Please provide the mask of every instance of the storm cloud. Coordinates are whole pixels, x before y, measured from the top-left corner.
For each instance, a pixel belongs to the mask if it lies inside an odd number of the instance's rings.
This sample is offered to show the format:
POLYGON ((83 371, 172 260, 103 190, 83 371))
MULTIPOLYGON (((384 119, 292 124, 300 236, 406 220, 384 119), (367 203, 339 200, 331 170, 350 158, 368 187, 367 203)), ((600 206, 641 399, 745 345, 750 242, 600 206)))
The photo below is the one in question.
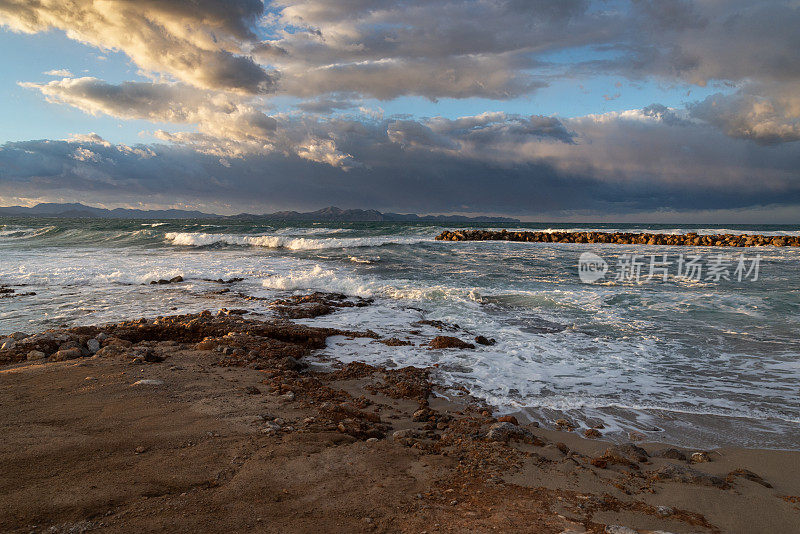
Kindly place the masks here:
POLYGON ((125 53, 145 77, 117 84, 55 68, 47 81, 17 80, 52 103, 74 107, 88 114, 171 125, 151 132, 161 143, 131 147, 84 134, 70 139, 7 143, 0 148, 0 195, 6 198, 84 198, 84 192, 106 200, 182 198, 182 202, 213 202, 225 207, 312 208, 328 203, 396 210, 514 213, 623 213, 797 206, 800 199, 800 6, 790 0, 746 1, 637 0, 614 2, 579 0, 443 0, 439 2, 416 0, 191 0, 36 2, 0 0, 0 24, 14 31, 32 34, 56 29, 91 47, 125 53), (568 117, 502 112, 505 101, 522 97, 537 98, 537 92, 553 83, 611 76, 635 81, 720 87, 720 93, 673 108, 654 102, 641 109, 568 117), (456 116, 387 115, 364 104, 366 98, 388 101, 409 97, 485 100, 490 111, 456 116), (275 111, 274 98, 295 99, 292 110, 275 111))

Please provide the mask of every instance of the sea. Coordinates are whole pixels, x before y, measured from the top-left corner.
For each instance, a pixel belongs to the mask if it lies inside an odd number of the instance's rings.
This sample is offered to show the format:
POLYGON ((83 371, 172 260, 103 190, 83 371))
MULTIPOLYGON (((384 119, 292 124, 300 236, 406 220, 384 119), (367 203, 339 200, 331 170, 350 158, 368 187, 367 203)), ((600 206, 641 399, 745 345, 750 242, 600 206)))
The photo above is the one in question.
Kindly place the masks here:
POLYGON ((443 396, 460 387, 501 413, 510 413, 548 427, 563 417, 581 429, 602 425, 604 434, 612 439, 654 441, 696 447, 733 446, 800 450, 800 249, 788 247, 725 248, 600 244, 435 241, 435 236, 445 229, 473 228, 550 231, 613 231, 666 233, 800 235, 800 226, 753 225, 553 224, 534 223, 492 224, 286 222, 263 220, 157 220, 61 219, 0 217, 0 285, 16 292, 0 294, 0 334, 33 333, 52 328, 236 307, 270 315, 268 300, 251 300, 246 296, 274 298, 317 291, 334 292, 374 299, 371 306, 347 308, 299 323, 364 330, 409 340, 413 345, 392 347, 367 339, 330 338, 318 361, 363 362, 391 367, 431 366, 443 396), (452 335, 468 342, 481 335, 497 342, 470 350, 432 350, 425 345, 436 335, 452 335), (591 253, 594 276, 586 284, 578 265, 591 253), (151 281, 183 276, 183 283, 152 286, 151 281), (224 285, 211 280, 242 278, 224 285))

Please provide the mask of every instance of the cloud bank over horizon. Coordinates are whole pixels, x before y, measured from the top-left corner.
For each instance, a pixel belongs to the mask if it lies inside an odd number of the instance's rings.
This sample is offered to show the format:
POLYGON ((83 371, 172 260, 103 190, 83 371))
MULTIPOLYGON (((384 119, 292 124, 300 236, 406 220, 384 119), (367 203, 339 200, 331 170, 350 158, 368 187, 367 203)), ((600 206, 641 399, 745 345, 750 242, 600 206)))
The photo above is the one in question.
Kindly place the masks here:
POLYGON ((0 1, 0 25, 10 31, 34 35, 57 31, 92 48, 122 52, 137 69, 136 79, 114 82, 59 66, 45 73, 51 80, 16 80, 21 87, 49 102, 93 116, 152 123, 154 142, 128 146, 79 130, 72 138, 6 142, 0 146, 0 201, 88 200, 116 205, 201 206, 224 212, 294 208, 311 209, 330 204, 395 211, 486 213, 558 218, 579 217, 724 217, 739 213, 760 214, 765 221, 796 222, 800 207, 800 31, 800 5, 793 1, 563 0, 445 0, 437 2, 386 0, 235 0, 72 1, 0 1), (719 87, 719 91, 671 108, 657 101, 640 108, 575 116, 521 112, 512 103, 562 83, 582 84, 601 77, 679 87, 719 87), (486 111, 432 115, 415 113, 413 102, 420 97, 433 102, 486 102, 486 111), (408 103, 408 112, 387 114, 375 102, 408 103))

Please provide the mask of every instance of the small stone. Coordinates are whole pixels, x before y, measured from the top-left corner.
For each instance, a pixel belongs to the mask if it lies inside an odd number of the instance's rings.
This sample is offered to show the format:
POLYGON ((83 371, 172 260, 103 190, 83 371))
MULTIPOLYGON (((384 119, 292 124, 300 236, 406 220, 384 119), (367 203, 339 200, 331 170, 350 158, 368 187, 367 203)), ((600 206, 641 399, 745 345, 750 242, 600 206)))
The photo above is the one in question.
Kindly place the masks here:
POLYGON ((27 334, 22 332, 13 332, 10 337, 16 341, 20 341, 29 337, 31 337, 27 334))
POLYGON ((137 446, 135 450, 135 454, 141 454, 147 451, 147 448, 143 446, 137 446))
POLYGON ((280 398, 286 401, 294 401, 296 396, 294 392, 290 391, 280 396, 280 398))
POLYGON ((147 350, 143 356, 143 361, 150 363, 159 363, 165 360, 164 356, 157 355, 150 350, 147 350))
POLYGON ((489 339, 484 336, 480 335, 475 337, 475 342, 481 345, 490 346, 494 345, 496 344, 496 340, 492 338, 493 339, 489 339))
POLYGON ((282 427, 277 423, 273 421, 267 421, 261 431, 261 432, 267 434, 268 434, 279 431, 282 427))
POLYGON ((703 451, 698 451, 700 452, 695 452, 691 454, 690 461, 693 463, 701 463, 710 462, 711 460, 710 456, 707 452, 703 451))
POLYGON ((280 361, 279 367, 285 370, 298 371, 303 369, 307 366, 291 356, 287 356, 280 361))
POLYGON ((643 449, 631 443, 624 443, 626 444, 614 445, 605 450, 603 458, 611 460, 620 459, 635 463, 640 462, 646 462, 650 455, 643 449))
POLYGON ((412 429, 405 429, 396 431, 392 435, 393 440, 400 440, 417 437, 417 432, 412 429))
POLYGON ((169 283, 176 283, 183 282, 184 280, 182 276, 179 275, 174 277, 169 280, 169 283))
POLYGON ((605 527, 605 534, 638 534, 638 531, 632 529, 624 526, 614 525, 609 525, 605 527))
POLYGON ((53 354, 50 358, 51 361, 64 361, 79 358, 83 356, 82 351, 78 348, 70 348, 68 349, 60 350, 53 354))
POLYGON ((669 464, 651 473, 652 478, 658 480, 668 480, 683 483, 715 487, 722 489, 726 489, 729 487, 727 482, 722 478, 695 470, 691 468, 673 464, 669 464))
POLYGON ((9 350, 13 349, 16 345, 16 341, 12 338, 7 338, 0 346, 0 350, 9 350))
POLYGON ((503 442, 507 442, 513 439, 525 441, 536 441, 537 439, 531 432, 525 429, 508 422, 498 422, 490 426, 486 439, 490 441, 503 442))
POLYGON ((91 339, 87 341, 87 347, 89 351, 93 354, 97 353, 99 351, 100 347, 100 342, 95 338, 96 339, 91 339))
POLYGON ((636 431, 629 431, 628 434, 629 439, 633 441, 643 441, 647 439, 647 436, 640 432, 636 431))
POLYGON ((602 437, 602 435, 600 431, 596 429, 592 428, 585 430, 584 435, 586 438, 595 439, 602 437))
POLYGON ((519 423, 515 416, 509 415, 505 415, 507 416, 502 416, 497 419, 498 422, 501 422, 510 423, 516 426, 519 426, 519 423))
POLYGON ((567 420, 562 418, 555 421, 555 426, 560 430, 570 431, 570 432, 578 426, 567 420))
POLYGON ((433 411, 426 407, 417 410, 413 413, 412 417, 412 421, 417 422, 429 421, 434 415, 433 411))
POLYGON ((44 352, 36 350, 31 350, 27 355, 27 360, 30 361, 42 360, 42 359, 46 358, 46 354, 44 352))
POLYGON ((379 441, 379 439, 374 437, 370 438, 369 438, 365 441, 368 443, 375 443, 379 441))
POLYGON ((607 460, 606 460, 602 458, 594 458, 590 460, 590 464, 594 466, 599 468, 604 469, 606 468, 608 464, 607 460))

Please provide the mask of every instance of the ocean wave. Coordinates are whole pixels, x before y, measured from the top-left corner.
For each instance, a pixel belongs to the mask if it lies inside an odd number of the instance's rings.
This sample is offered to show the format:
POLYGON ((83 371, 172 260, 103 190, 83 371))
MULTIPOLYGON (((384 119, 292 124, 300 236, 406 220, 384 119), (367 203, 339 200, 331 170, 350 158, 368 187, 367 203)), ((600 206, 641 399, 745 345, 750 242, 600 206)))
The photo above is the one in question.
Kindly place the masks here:
POLYGON ((372 296, 376 288, 376 284, 372 281, 365 280, 358 277, 341 273, 316 265, 312 268, 304 271, 292 271, 284 275, 273 275, 263 280, 262 286, 267 289, 283 290, 310 289, 329 291, 361 296, 372 296))
POLYGON ((195 233, 177 232, 165 233, 165 239, 174 245, 189 246, 229 245, 258 247, 294 250, 313 250, 337 248, 371 247, 395 244, 413 244, 434 241, 430 238, 391 236, 348 238, 322 238, 316 239, 276 235, 256 235, 195 233))
POLYGON ((38 228, 33 228, 10 226, 3 226, 0 232, 0 239, 25 239, 38 237, 46 234, 58 228, 54 226, 49 226, 38 228))

